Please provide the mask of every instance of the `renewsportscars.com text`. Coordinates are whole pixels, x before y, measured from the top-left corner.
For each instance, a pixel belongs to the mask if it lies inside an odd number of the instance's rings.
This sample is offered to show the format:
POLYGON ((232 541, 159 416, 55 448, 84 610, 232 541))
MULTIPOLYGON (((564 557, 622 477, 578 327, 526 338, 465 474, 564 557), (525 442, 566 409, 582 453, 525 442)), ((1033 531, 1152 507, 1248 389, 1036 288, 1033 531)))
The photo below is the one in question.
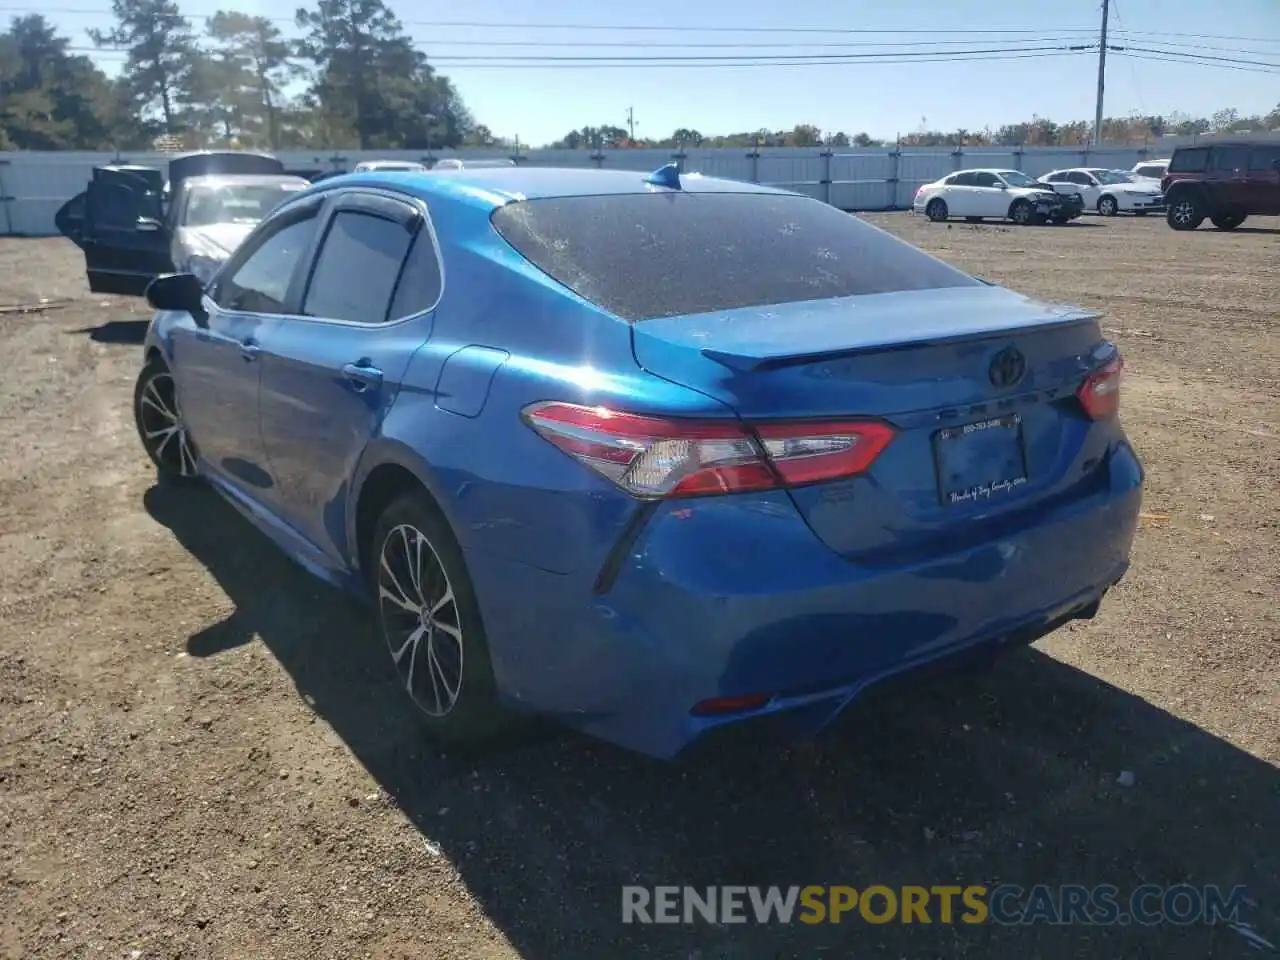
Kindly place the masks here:
POLYGON ((1248 894, 1241 885, 1226 891, 1216 886, 1140 886, 1126 894, 1112 885, 1037 885, 1029 888, 1013 885, 955 885, 919 886, 788 886, 653 887, 629 886, 622 887, 622 922, 629 924, 687 924, 698 923, 815 924, 848 922, 921 924, 1082 925, 1182 925, 1238 922, 1248 894))

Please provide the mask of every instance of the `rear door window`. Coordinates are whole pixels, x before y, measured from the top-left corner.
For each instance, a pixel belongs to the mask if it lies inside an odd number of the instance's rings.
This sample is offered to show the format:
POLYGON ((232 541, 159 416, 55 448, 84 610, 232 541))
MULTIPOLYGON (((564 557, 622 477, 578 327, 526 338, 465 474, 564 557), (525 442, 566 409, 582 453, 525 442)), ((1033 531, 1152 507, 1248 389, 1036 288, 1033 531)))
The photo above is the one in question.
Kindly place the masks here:
POLYGON ((1215 172, 1226 174, 1231 174, 1237 171, 1243 171, 1248 168, 1249 148, 1244 146, 1223 146, 1213 148, 1212 157, 1212 166, 1215 172))
POLYGON ((1280 144, 1275 145, 1265 145, 1255 146, 1250 150, 1249 165, 1249 170, 1253 172, 1272 172, 1278 169, 1277 166, 1280 162, 1280 144))
POLYGON ((791 195, 652 192, 609 196, 546 198, 510 203, 494 211, 492 222, 503 238, 540 270, 589 301, 629 321, 855 295, 979 285, 976 279, 871 225, 820 201, 791 195))

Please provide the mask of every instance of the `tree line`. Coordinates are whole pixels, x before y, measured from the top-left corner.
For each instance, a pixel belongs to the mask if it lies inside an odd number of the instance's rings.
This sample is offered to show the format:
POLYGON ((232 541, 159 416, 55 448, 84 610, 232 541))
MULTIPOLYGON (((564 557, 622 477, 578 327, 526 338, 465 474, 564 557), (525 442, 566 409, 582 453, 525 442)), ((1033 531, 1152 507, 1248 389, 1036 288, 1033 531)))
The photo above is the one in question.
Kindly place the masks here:
MULTIPOLYGON (((449 78, 437 72, 383 0, 320 0, 295 12, 298 37, 286 37, 271 19, 236 11, 217 11, 198 31, 173 0, 112 0, 113 27, 88 32, 94 46, 126 56, 119 76, 111 77, 39 13, 14 18, 0 37, 0 150, 149 150, 159 146, 186 149, 226 146, 268 150, 346 148, 423 150, 466 147, 522 147, 498 138, 474 119, 449 78)), ((1037 116, 1025 122, 981 130, 933 131, 923 119, 917 129, 884 142, 864 132, 824 131, 811 124, 717 135, 683 127, 662 138, 637 138, 619 125, 583 126, 548 146, 571 149, 828 146, 836 148, 883 146, 1079 145, 1088 142, 1092 124, 1082 121, 1061 123, 1037 116)), ((1280 106, 1265 115, 1244 116, 1229 108, 1204 118, 1182 115, 1111 118, 1104 121, 1103 142, 1136 145, 1170 134, 1225 133, 1280 128, 1280 106)))
MULTIPOLYGON (((950 131, 930 130, 923 121, 917 129, 886 140, 874 138, 865 132, 824 131, 815 125, 800 124, 789 130, 760 130, 723 135, 706 135, 695 129, 681 128, 664 138, 635 138, 625 129, 614 125, 586 126, 569 132, 549 146, 562 149, 737 147, 875 147, 1082 146, 1092 141, 1092 121, 1081 120, 1063 123, 1036 116, 1032 120, 980 130, 961 129, 950 131)), ((1166 136, 1218 135, 1280 130, 1280 102, 1269 113, 1249 116, 1229 107, 1202 119, 1181 113, 1103 119, 1102 142, 1107 145, 1138 146, 1166 136)))
POLYGON ((94 46, 126 55, 119 77, 110 77, 40 14, 15 17, 0 38, 0 150, 147 150, 158 144, 189 149, 224 146, 275 150, 335 146, 398 150, 489 144, 493 137, 475 122, 450 79, 436 72, 383 0, 317 0, 315 7, 296 10, 297 38, 286 38, 270 18, 223 10, 208 18, 200 32, 172 0, 112 0, 113 27, 88 32, 94 46))

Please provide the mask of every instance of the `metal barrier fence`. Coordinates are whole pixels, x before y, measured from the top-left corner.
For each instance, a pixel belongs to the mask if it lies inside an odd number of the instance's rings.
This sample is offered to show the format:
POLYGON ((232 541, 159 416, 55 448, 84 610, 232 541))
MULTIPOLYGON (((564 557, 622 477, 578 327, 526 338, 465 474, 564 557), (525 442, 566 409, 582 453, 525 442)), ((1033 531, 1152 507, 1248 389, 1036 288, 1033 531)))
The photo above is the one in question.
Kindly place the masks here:
MULTIPOLYGON (((1021 170, 1035 177, 1062 167, 1087 166, 1126 169, 1157 154, 1143 148, 1031 148, 917 149, 877 148, 849 149, 815 147, 742 149, 736 148, 695 149, 673 152, 667 149, 535 150, 509 158, 521 165, 618 169, 649 171, 675 160, 683 171, 770 185, 799 192, 850 211, 909 209, 916 188, 961 168, 986 167, 1021 170)), ((54 215, 64 202, 83 190, 94 166, 109 163, 166 164, 168 155, 63 152, 35 153, 0 153, 0 234, 23 236, 55 236, 54 215)), ((497 149, 453 152, 355 151, 326 154, 297 151, 278 154, 288 169, 348 170, 363 159, 407 159, 431 163, 447 157, 493 159, 509 157, 497 149)))

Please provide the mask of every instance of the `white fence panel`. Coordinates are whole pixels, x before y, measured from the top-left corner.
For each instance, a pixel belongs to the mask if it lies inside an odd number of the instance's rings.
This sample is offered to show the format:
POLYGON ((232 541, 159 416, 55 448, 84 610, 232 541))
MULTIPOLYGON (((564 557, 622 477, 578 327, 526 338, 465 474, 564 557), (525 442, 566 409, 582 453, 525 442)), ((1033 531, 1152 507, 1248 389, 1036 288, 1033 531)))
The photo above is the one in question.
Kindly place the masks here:
MULTIPOLYGON (((408 159, 431 164, 443 158, 513 159, 521 165, 649 171, 675 161, 687 172, 773 185, 808 195, 848 210, 908 209, 918 187, 959 169, 989 167, 1020 169, 1035 177, 1061 167, 1088 166, 1128 169, 1145 156, 1171 152, 1166 146, 1151 149, 1015 148, 991 147, 957 150, 948 147, 898 150, 893 148, 839 149, 819 148, 691 148, 682 153, 670 149, 530 150, 513 157, 506 149, 406 151, 289 151, 279 154, 287 168, 297 170, 348 170, 365 159, 408 159)), ((151 153, 59 153, 0 153, 0 234, 44 236, 55 234, 54 215, 63 202, 83 190, 95 165, 118 162, 163 166, 169 157, 151 153)))

